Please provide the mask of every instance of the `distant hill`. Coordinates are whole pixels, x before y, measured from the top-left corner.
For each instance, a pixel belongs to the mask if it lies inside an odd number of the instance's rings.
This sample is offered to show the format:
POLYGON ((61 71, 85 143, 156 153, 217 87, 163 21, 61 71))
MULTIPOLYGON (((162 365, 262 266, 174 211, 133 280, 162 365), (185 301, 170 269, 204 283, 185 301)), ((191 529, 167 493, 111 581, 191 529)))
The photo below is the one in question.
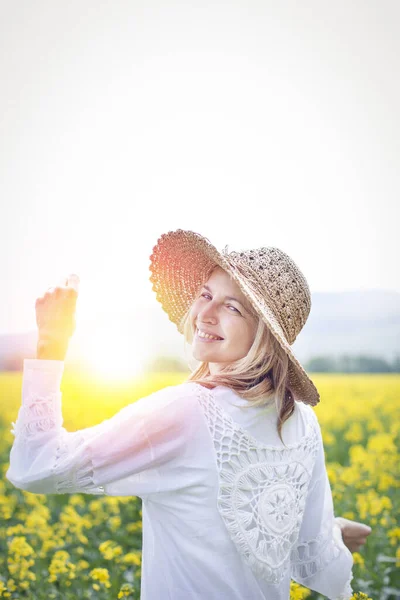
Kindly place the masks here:
POLYGON ((26 358, 31 358, 35 357, 37 338, 37 331, 14 334, 6 334, 0 335, 0 370, 17 370, 16 368, 21 362, 21 357, 26 358))
MULTIPOLYGON (((369 290, 329 293, 316 292, 312 296, 312 306, 310 315, 303 329, 293 345, 293 351, 300 361, 305 363, 312 358, 325 355, 336 356, 347 354, 361 354, 379 357, 391 361, 400 353, 400 293, 390 291, 369 290)), ((184 349, 183 338, 158 304, 153 304, 144 317, 148 352, 152 357, 163 356, 180 359, 186 364, 184 349)), ((0 335, 0 370, 7 370, 11 365, 22 366, 22 357, 26 358, 35 357, 37 337, 37 331, 24 333, 0 335)), ((66 362, 73 362, 76 356, 68 354, 66 362)))
POLYGON ((328 354, 335 356, 342 354, 365 354, 379 356, 390 361, 394 359, 396 354, 400 354, 400 293, 389 291, 369 290, 332 293, 316 293, 312 295, 312 306, 310 315, 302 331, 293 345, 294 354, 303 362, 315 356, 328 354))

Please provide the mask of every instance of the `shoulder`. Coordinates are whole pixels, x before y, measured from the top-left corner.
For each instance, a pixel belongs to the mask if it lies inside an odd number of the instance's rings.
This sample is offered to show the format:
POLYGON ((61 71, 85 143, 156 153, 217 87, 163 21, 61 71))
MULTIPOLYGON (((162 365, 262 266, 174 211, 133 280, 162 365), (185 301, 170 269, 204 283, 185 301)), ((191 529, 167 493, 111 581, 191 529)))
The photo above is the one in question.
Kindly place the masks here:
POLYGON ((150 392, 135 402, 140 403, 152 403, 156 404, 169 403, 173 403, 185 398, 190 397, 195 395, 195 389, 190 384, 190 382, 183 382, 183 383, 174 385, 166 386, 150 392))
POLYGON ((187 403, 197 398, 199 390, 199 385, 190 381, 186 381, 179 384, 164 387, 150 394, 148 397, 151 401, 163 403, 172 403, 176 404, 183 403, 187 403))
POLYGON ((312 421, 314 422, 318 421, 317 416, 312 406, 303 402, 295 400, 295 408, 302 417, 308 421, 312 421))
POLYGON ((154 391, 132 403, 130 406, 135 413, 146 415, 163 413, 165 421, 183 421, 187 419, 193 411, 192 408, 195 404, 196 398, 196 388, 188 382, 164 387, 154 391))
POLYGON ((295 401, 295 410, 304 424, 304 428, 310 425, 317 434, 320 435, 320 430, 321 430, 319 421, 316 413, 311 405, 304 403, 300 401, 295 401))

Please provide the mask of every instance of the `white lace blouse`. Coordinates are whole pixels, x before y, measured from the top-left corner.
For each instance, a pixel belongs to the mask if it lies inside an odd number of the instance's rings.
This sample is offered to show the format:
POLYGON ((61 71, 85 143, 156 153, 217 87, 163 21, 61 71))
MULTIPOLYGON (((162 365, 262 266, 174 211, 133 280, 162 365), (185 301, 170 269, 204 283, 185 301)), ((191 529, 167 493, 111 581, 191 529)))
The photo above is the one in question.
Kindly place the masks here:
POLYGON ((12 431, 15 436, 6 477, 15 487, 39 494, 80 493, 119 496, 137 496, 142 499, 143 539, 141 600, 288 600, 291 578, 331 599, 351 599, 352 553, 344 546, 339 527, 335 521, 331 490, 327 476, 321 432, 316 415, 311 407, 296 401, 294 414, 284 423, 282 434, 286 447, 281 444, 276 428, 275 406, 243 408, 248 403, 227 387, 219 386, 212 390, 191 382, 164 388, 132 403, 98 425, 69 433, 63 426, 60 385, 64 367, 64 361, 25 359, 22 389, 22 404, 12 431))

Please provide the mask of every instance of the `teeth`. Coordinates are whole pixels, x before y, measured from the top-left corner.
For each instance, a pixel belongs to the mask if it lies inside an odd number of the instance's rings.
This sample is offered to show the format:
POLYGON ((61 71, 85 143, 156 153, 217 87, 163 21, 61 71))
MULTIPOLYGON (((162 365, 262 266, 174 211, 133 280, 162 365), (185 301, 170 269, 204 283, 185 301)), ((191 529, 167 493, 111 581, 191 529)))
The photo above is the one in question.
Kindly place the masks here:
POLYGON ((209 334, 206 334, 201 331, 198 329, 197 328, 197 332, 199 336, 200 337, 209 339, 220 340, 220 338, 218 338, 209 334))

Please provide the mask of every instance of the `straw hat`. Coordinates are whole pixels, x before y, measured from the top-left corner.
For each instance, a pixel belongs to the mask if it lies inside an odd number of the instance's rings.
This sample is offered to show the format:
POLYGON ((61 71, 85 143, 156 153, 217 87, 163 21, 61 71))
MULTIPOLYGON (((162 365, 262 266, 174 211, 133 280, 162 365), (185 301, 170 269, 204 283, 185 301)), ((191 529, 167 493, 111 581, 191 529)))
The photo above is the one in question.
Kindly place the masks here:
POLYGON ((316 405, 320 400, 320 396, 315 386, 293 353, 291 346, 306 322, 311 308, 311 298, 309 286, 304 276, 296 264, 285 252, 275 247, 263 247, 255 249, 229 252, 227 246, 220 252, 204 236, 192 231, 179 229, 160 236, 150 258, 150 265, 152 288, 168 317, 177 327, 179 332, 183 334, 183 320, 195 299, 199 289, 213 268, 217 265, 229 273, 266 324, 289 358, 289 385, 295 399, 311 405, 316 405))

